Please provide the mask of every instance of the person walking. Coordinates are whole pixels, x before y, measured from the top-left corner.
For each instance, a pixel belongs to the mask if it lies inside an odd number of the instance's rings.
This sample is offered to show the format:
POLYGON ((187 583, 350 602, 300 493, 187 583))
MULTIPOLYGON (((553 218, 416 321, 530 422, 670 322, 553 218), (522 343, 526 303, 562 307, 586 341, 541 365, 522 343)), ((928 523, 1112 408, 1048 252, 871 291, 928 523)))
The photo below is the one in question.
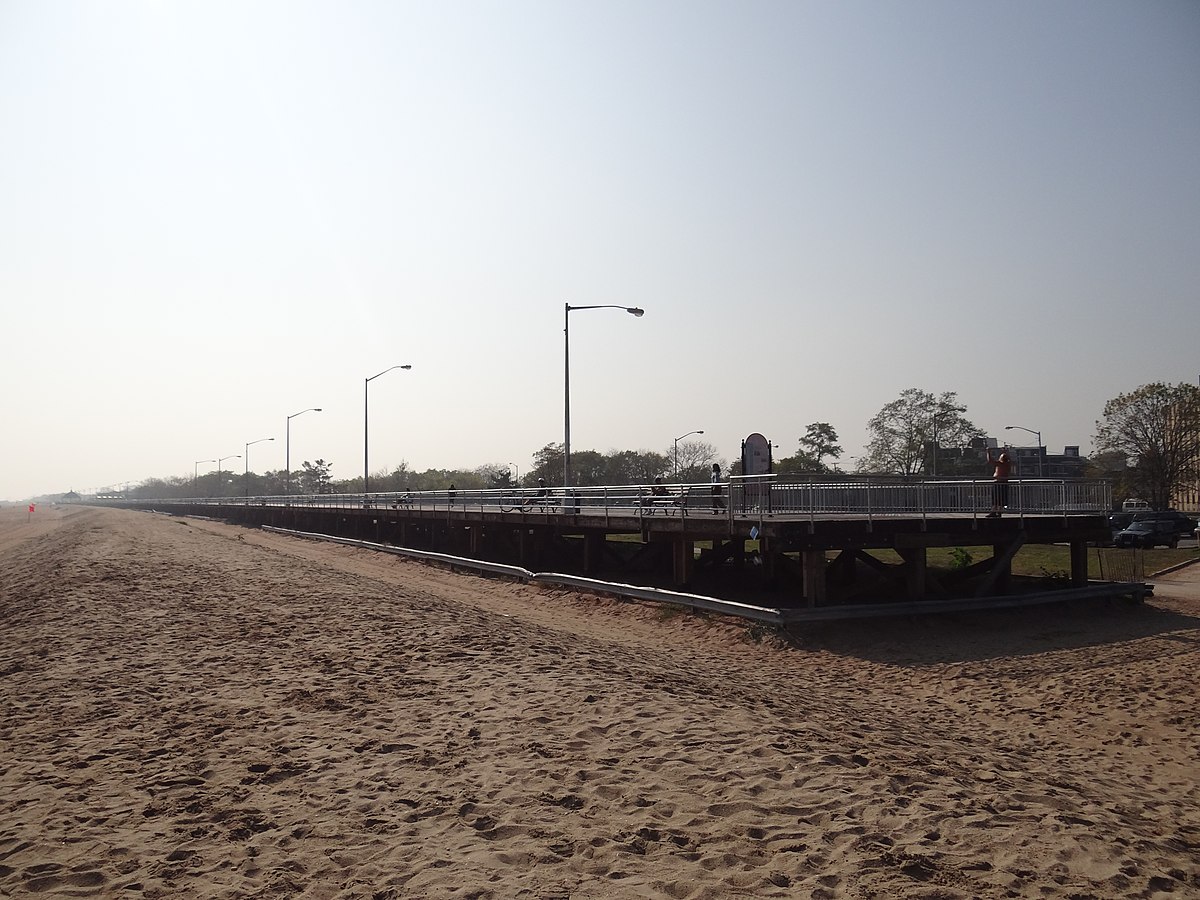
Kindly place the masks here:
POLYGON ((1009 498, 1009 480, 1012 469, 1012 462, 1007 449, 1003 449, 998 456, 994 458, 992 448, 987 448, 987 462, 994 466, 992 494, 993 507, 987 518, 999 518, 1002 514, 1002 510, 1008 508, 1009 498))
POLYGON ((726 508, 725 501, 722 496, 721 473, 720 465, 714 462, 712 465, 711 475, 712 493, 712 507, 714 513, 718 513, 726 508))

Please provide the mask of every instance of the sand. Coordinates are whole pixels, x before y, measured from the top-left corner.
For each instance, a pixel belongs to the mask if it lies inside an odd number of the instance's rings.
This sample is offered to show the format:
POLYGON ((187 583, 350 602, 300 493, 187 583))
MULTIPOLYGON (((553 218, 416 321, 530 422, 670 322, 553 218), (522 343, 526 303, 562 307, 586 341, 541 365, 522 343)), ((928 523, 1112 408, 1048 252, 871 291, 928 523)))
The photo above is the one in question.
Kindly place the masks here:
POLYGON ((196 520, 114 510, 0 510, 0 896, 408 898, 1044 897, 1049 898, 1200 896, 1200 703, 1200 566, 1166 577, 1145 606, 1111 604, 828 625, 785 640, 743 622, 458 574, 379 554, 196 520))

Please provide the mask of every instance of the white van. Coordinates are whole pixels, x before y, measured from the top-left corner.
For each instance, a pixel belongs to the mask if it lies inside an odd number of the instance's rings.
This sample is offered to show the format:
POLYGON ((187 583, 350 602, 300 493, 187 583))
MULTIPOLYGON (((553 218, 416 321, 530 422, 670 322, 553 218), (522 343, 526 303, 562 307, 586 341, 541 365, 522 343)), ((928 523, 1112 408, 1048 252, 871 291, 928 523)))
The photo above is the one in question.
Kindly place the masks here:
POLYGON ((1147 501, 1139 499, 1132 498, 1125 500, 1122 504, 1122 512, 1136 512, 1151 511, 1150 505, 1147 501))

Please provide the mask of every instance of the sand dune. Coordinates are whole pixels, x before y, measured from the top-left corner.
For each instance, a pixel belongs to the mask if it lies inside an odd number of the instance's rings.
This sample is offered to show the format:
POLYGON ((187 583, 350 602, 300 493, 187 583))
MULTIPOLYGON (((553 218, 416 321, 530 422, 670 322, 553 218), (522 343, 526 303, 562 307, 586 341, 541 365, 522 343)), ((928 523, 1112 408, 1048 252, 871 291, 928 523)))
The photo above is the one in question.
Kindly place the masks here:
POLYGON ((415 898, 1040 897, 1050 898, 1200 896, 1200 703, 1200 571, 1165 578, 1151 603, 829 625, 785 640, 738 622, 449 573, 389 556, 200 521, 121 511, 72 508, 0 512, 0 896, 415 898))

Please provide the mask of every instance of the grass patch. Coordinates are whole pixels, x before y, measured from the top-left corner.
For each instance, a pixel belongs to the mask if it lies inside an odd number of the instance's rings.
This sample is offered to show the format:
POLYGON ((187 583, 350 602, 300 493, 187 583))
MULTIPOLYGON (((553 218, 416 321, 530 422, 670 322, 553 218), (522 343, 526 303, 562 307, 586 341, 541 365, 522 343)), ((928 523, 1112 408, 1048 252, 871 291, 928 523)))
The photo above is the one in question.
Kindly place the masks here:
MULTIPOLYGON (((1021 548, 1013 558, 1012 571, 1014 575, 1041 577, 1051 577, 1070 572, 1070 551, 1068 546, 1032 544, 1021 548)), ((930 548, 927 555, 928 565, 933 568, 954 569, 965 553, 974 561, 986 560, 994 554, 991 546, 957 548, 930 548)), ((1200 559, 1200 550, 1156 548, 1144 551, 1144 567, 1147 575, 1183 562, 1200 559)), ((1099 548, 1088 547, 1088 573, 1090 578, 1100 578, 1099 548)), ((898 554, 890 550, 869 550, 871 555, 889 564, 895 564, 901 561, 898 554)))
MULTIPOLYGON (((1068 546, 1037 544, 1029 544, 1019 550, 1013 560, 1012 571, 1014 575, 1056 578, 1070 574, 1070 551, 1068 546)), ((928 565, 932 568, 950 570, 991 558, 993 551, 991 545, 958 547, 930 548, 927 554, 928 565)), ((1200 548, 1181 549, 1156 548, 1144 551, 1144 568, 1147 575, 1187 561, 1200 559, 1200 548)), ((1089 578, 1101 578, 1098 548, 1088 547, 1089 578)), ((897 564, 902 560, 895 551, 884 549, 866 551, 887 564, 897 564)), ((640 535, 608 535, 608 540, 641 543, 640 535)), ((759 541, 746 540, 745 545, 747 554, 760 548, 759 541)), ((712 541, 695 541, 697 556, 701 549, 711 549, 712 541)), ((829 551, 826 555, 830 560, 837 555, 837 551, 829 551)))

